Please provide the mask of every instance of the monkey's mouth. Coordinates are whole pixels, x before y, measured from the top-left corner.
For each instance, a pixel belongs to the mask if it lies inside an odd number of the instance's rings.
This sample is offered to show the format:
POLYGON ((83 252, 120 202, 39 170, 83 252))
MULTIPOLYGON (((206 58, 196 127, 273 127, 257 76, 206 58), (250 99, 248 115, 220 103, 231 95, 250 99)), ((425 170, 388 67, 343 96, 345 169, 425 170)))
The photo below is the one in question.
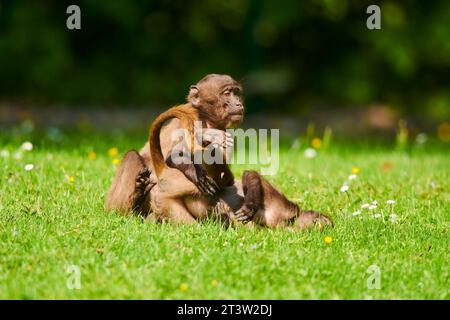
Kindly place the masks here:
POLYGON ((240 113, 234 113, 230 115, 230 117, 233 123, 234 122, 240 122, 242 121, 244 116, 243 112, 238 112, 240 113))
POLYGON ((229 113, 230 116, 238 116, 242 117, 244 116, 244 112, 241 108, 241 110, 232 112, 229 113))

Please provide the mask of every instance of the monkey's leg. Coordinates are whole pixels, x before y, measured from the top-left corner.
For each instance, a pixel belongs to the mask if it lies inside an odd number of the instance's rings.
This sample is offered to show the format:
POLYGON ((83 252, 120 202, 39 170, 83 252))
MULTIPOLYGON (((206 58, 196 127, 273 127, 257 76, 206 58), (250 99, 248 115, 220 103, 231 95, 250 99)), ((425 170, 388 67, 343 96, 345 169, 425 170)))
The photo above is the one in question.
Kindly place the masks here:
POLYGON ((180 223, 195 223, 196 221, 195 219, 186 208, 184 204, 180 200, 170 199, 166 199, 161 202, 166 204, 162 210, 163 214, 163 220, 167 220, 171 222, 180 223))
POLYGON ((244 196, 244 202, 240 209, 235 213, 237 220, 245 223, 250 221, 258 210, 264 208, 264 190, 261 177, 257 172, 253 171, 244 171, 242 179, 242 185, 244 196))
POLYGON ((133 150, 129 150, 124 156, 118 169, 114 180, 109 190, 105 206, 106 210, 110 210, 114 209, 123 212, 135 211, 144 215, 148 213, 149 204, 148 197, 150 189, 154 186, 156 182, 152 181, 149 169, 145 166, 144 161, 137 151, 133 150))

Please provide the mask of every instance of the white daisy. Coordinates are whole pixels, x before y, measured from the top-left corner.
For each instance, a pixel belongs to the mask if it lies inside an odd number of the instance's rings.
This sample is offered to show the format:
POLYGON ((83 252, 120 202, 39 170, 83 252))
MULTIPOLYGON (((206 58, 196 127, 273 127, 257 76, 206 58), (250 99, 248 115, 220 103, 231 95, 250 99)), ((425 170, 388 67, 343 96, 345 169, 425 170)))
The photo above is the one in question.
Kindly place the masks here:
POLYGON ((390 217, 390 221, 394 223, 398 221, 398 216, 395 214, 391 214, 390 217))
POLYGON ((31 151, 33 148, 33 144, 31 142, 27 141, 28 142, 24 142, 21 147, 22 150, 27 151, 31 151))
POLYGON ((378 203, 379 202, 375 200, 371 203, 376 206, 378 203))
POLYGON ((355 174, 351 174, 348 178, 349 180, 353 180, 357 178, 357 175, 355 174))
POLYGON ((311 148, 307 148, 304 152, 304 156, 307 158, 312 158, 316 157, 317 153, 315 149, 311 148))
POLYGON ((0 152, 0 156, 4 158, 8 158, 10 155, 10 154, 8 150, 1 150, 0 152))
POLYGON ((31 171, 34 167, 34 165, 32 164, 29 164, 25 165, 25 170, 27 171, 31 171))
POLYGON ((355 216, 362 214, 360 213, 362 212, 358 210, 358 211, 353 212, 352 215, 355 216))
POLYGON ((377 206, 375 205, 369 205, 368 209, 371 210, 373 210, 377 208, 377 206))
POLYGON ((382 216, 382 214, 381 214, 377 213, 379 214, 374 214, 373 217, 376 218, 381 218, 382 216))
POLYGON ((416 143, 419 144, 424 144, 427 140, 428 138, 426 134, 424 133, 419 133, 416 137, 416 143))
POLYGON ((21 159, 23 156, 22 152, 17 152, 14 154, 14 158, 17 160, 21 159))
POLYGON ((365 203, 360 206, 362 207, 360 208, 365 209, 370 207, 370 204, 366 203, 365 203))
POLYGON ((387 200, 386 203, 390 205, 391 205, 395 204, 395 200, 387 200))
POLYGON ((340 189, 341 192, 347 192, 349 188, 349 186, 347 185, 343 185, 340 189))

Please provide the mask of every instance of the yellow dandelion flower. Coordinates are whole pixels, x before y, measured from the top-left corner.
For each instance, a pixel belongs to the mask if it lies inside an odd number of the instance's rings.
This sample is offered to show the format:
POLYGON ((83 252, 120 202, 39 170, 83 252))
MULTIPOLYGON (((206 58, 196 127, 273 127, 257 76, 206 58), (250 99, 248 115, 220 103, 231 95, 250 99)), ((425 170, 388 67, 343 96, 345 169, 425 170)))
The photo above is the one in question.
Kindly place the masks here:
POLYGON ((109 156, 112 157, 116 157, 118 154, 118 149, 115 147, 111 148, 108 151, 109 156))
POLYGON ((95 152, 92 151, 88 153, 88 158, 91 160, 95 160, 97 156, 95 152))
POLYGON ((218 281, 216 280, 212 280, 211 283, 212 288, 213 287, 217 287, 218 283, 218 281))
POLYGON ((318 149, 321 147, 322 143, 321 139, 319 138, 316 138, 312 139, 312 140, 311 144, 313 148, 318 149))
POLYGON ((437 131, 438 138, 442 141, 446 142, 450 141, 450 124, 446 122, 442 123, 438 126, 437 131))
POLYGON ((74 181, 74 177, 72 176, 66 176, 68 183, 73 183, 74 181))
POLYGON ((355 174, 359 174, 360 172, 360 168, 358 167, 353 167, 352 169, 352 173, 355 174))
POLYGON ((327 244, 331 244, 333 240, 332 237, 328 236, 327 235, 324 239, 325 243, 327 244))
POLYGON ((120 160, 118 159, 113 159, 112 162, 114 165, 118 165, 120 162, 120 160))
POLYGON ((189 289, 188 285, 186 283, 182 283, 179 288, 181 290, 179 291, 185 292, 189 289))

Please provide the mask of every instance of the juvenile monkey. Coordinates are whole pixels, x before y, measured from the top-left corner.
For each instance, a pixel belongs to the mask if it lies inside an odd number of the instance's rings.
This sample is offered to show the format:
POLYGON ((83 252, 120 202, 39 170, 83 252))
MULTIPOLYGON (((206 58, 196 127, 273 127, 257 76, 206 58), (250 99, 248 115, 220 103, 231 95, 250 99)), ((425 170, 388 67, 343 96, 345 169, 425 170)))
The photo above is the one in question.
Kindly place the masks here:
POLYGON ((271 227, 287 227, 291 226, 300 229, 309 229, 315 226, 321 228, 326 225, 333 226, 331 219, 325 215, 315 211, 307 210, 303 210, 296 204, 287 199, 284 195, 259 174, 255 171, 244 171, 243 176, 241 181, 236 181, 232 187, 227 187, 220 195, 220 200, 214 209, 217 212, 227 213, 231 219, 246 223, 249 222, 262 226, 271 227))

